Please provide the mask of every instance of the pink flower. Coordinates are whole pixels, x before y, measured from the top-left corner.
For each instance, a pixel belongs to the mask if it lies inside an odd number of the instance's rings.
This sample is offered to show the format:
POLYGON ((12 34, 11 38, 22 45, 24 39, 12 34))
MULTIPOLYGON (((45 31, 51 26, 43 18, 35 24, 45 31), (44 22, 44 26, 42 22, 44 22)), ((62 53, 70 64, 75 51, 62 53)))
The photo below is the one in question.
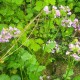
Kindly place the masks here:
POLYGON ((74 19, 74 22, 78 23, 78 19, 74 19))
POLYGON ((2 30, 0 36, 0 42, 4 43, 5 42, 9 42, 10 39, 14 37, 15 38, 16 36, 17 38, 20 33, 20 29, 19 31, 18 29, 14 27, 15 28, 10 27, 6 29, 4 27, 2 30), (15 34, 14 35, 14 33, 15 33, 15 34))
POLYGON ((60 15, 60 11, 58 10, 56 10, 56 16, 59 17, 60 15))
POLYGON ((48 6, 45 6, 43 10, 47 13, 45 14, 48 14, 50 12, 48 6))

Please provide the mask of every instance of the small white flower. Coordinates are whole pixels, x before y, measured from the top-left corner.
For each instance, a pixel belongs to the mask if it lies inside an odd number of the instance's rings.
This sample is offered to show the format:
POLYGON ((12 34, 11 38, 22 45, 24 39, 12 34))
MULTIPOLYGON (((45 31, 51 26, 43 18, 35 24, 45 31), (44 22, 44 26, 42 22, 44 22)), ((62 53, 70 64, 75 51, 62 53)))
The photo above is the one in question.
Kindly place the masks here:
POLYGON ((71 43, 70 45, 69 43, 69 47, 71 51, 75 46, 75 45, 71 43))
POLYGON ((69 55, 71 53, 68 51, 67 50, 66 55, 69 55))
POLYGON ((65 7, 61 5, 59 8, 65 10, 65 7))
POLYGON ((52 53, 55 53, 55 50, 53 48, 52 53))
POLYGON ((58 8, 56 6, 52 6, 52 8, 56 10, 58 8))
POLYGON ((39 79, 42 80, 43 80, 43 77, 41 75, 39 79))
POLYGON ((71 15, 71 12, 66 13, 69 15, 71 15))

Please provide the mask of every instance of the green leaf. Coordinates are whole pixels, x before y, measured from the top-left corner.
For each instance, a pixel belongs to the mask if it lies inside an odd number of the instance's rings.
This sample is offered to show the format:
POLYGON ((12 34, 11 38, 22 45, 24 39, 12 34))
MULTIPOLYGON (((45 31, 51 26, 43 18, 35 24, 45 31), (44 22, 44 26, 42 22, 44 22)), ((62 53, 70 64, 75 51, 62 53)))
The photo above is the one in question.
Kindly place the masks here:
POLYGON ((33 56, 26 51, 24 54, 23 52, 23 56, 22 54, 21 58, 23 61, 30 60, 32 57, 33 56))
POLYGON ((75 77, 74 78, 73 80, 80 80, 80 76, 79 75, 75 77))
POLYGON ((75 10, 75 12, 80 12, 80 7, 77 7, 73 10, 75 10))
POLYGON ((71 18, 72 22, 75 18, 75 14, 72 14, 70 18, 71 18))
POLYGON ((32 50, 37 51, 41 48, 40 45, 34 42, 33 42, 30 47, 32 48, 30 49, 34 49, 32 50))
POLYGON ((20 76, 18 75, 12 75, 11 78, 11 80, 21 80, 20 76))
POLYGON ((44 43, 42 39, 38 38, 40 39, 36 39, 35 42, 39 44, 43 44, 44 43))
POLYGON ((47 68, 44 66, 39 66, 37 72, 40 72, 44 70, 45 69, 47 68))
POLYGON ((46 4, 47 5, 51 4, 54 5, 55 5, 56 0, 44 0, 44 1, 46 4))
POLYGON ((50 43, 46 45, 44 50, 47 52, 51 52, 55 47, 55 43, 53 42, 50 43))
POLYGON ((28 16, 27 14, 26 19, 31 19, 33 15, 33 13, 28 13, 28 16))
POLYGON ((12 0, 12 2, 18 4, 16 5, 21 5, 23 1, 24 0, 12 0))
POLYGON ((65 36, 70 36, 73 32, 74 29, 71 27, 67 29, 65 33, 65 36))
POLYGON ((36 4, 35 8, 38 12, 39 11, 43 8, 43 1, 37 1, 36 4))
POLYGON ((6 24, 0 24, 0 30, 1 30, 7 26, 6 24))
POLYGON ((71 70, 67 69, 66 74, 63 75, 64 79, 66 77, 68 80, 70 77, 71 76, 74 74, 73 69, 69 69, 71 70))
POLYGON ((10 77, 9 76, 5 74, 1 74, 0 76, 0 80, 10 80, 10 77))
POLYGON ((16 69, 20 67, 20 64, 16 62, 12 61, 11 61, 8 66, 8 68, 12 68, 16 69))

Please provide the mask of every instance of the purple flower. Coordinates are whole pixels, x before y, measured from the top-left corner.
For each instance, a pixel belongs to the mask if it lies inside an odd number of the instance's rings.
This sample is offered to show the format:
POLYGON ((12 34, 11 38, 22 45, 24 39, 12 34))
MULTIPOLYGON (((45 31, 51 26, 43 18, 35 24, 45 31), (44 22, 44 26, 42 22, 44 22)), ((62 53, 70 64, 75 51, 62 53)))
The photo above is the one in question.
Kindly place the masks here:
POLYGON ((4 43, 5 42, 9 42, 10 39, 14 37, 18 37, 19 33, 20 35, 20 30, 18 30, 18 29, 14 27, 15 28, 10 27, 6 29, 4 27, 2 30, 0 36, 0 42, 4 43))
POLYGON ((80 57, 75 53, 71 55, 76 61, 80 61, 80 57))

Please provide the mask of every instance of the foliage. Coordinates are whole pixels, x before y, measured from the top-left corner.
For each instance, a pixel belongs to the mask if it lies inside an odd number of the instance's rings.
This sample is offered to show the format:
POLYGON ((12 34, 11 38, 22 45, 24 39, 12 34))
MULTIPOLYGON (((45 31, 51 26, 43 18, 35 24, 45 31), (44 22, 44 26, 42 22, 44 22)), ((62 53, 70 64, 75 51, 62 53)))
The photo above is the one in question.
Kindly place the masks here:
MULTIPOLYGON (((68 80, 73 79, 72 77, 75 73, 74 74, 73 68, 80 60, 80 43, 78 39, 79 39, 80 31, 80 27, 79 20, 76 18, 80 12, 80 4, 79 0, 0 0, 0 80, 44 80, 42 79, 47 80, 47 79, 62 80, 60 79, 68 80), (67 67, 64 73, 60 75, 62 77, 58 77, 53 74, 57 71, 55 71, 56 65, 58 60, 62 61, 67 64, 67 67), (52 70, 48 73, 48 69, 49 70, 54 68, 54 71, 52 70), (11 36, 10 38, 8 37, 11 36), (50 68, 47 67, 49 66, 50 68), (5 38, 5 42, 4 40, 5 38), (50 78, 49 76, 50 74, 50 78)), ((76 76, 75 75, 74 80, 78 80, 79 76, 76 76)))

